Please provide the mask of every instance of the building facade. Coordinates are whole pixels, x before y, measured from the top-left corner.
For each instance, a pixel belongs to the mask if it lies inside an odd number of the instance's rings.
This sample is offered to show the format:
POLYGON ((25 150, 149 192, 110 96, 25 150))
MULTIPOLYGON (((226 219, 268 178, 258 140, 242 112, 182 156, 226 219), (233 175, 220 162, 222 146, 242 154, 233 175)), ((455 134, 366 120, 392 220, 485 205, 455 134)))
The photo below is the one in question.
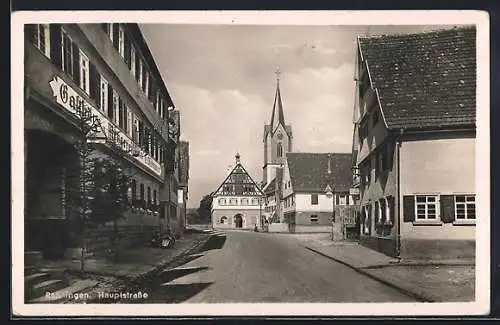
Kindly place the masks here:
POLYGON ((229 174, 213 194, 211 223, 213 228, 220 229, 254 229, 254 227, 261 229, 264 223, 263 213, 264 211, 264 194, 245 169, 241 163, 239 153, 236 156, 236 164, 229 174))
POLYGON ((285 220, 290 232, 332 232, 332 224, 335 220, 334 216, 340 217, 348 207, 354 206, 354 200, 350 192, 352 182, 351 177, 351 153, 300 153, 287 153, 282 182, 283 211, 285 220))
MULTIPOLYGON (((172 100, 139 28, 136 24, 40 24, 25 26, 24 61, 25 81, 24 112, 25 196, 25 250, 42 251, 47 257, 60 258, 71 249, 81 247, 81 231, 75 215, 71 211, 71 189, 77 187, 80 164, 78 147, 82 142, 80 113, 85 112, 99 127, 86 142, 94 148, 93 155, 105 157, 119 162, 133 180, 129 193, 130 207, 121 223, 125 242, 128 233, 165 227, 168 222, 162 209, 167 201, 165 176, 173 172, 175 163, 176 136, 169 132, 169 125, 178 125, 179 121, 171 121, 169 108, 175 107, 172 100)), ((98 249, 93 243, 93 238, 88 238, 87 250, 98 249)))
POLYGON ((182 230, 184 230, 186 226, 187 222, 187 204, 189 189, 188 183, 189 181, 189 141, 179 141, 179 182, 178 197, 178 201, 180 208, 179 220, 182 230))
POLYGON ((357 54, 357 104, 355 110, 355 148, 356 166, 359 171, 360 206, 362 218, 361 243, 389 255, 405 258, 449 258, 474 256, 475 246, 475 115, 476 61, 474 28, 456 28, 427 33, 359 38, 357 54))

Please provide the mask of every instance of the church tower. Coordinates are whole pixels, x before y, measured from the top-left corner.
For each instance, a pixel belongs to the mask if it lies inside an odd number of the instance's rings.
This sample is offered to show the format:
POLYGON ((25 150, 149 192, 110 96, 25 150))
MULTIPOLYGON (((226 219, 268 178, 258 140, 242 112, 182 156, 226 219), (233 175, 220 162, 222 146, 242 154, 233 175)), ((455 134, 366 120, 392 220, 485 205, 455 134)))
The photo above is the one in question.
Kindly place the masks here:
POLYGON ((270 124, 264 126, 263 145, 264 153, 263 176, 262 185, 269 184, 276 176, 276 169, 284 165, 286 159, 285 154, 292 151, 292 132, 291 125, 286 125, 284 117, 282 100, 280 92, 279 78, 280 73, 279 68, 276 72, 277 80, 276 89, 270 124))

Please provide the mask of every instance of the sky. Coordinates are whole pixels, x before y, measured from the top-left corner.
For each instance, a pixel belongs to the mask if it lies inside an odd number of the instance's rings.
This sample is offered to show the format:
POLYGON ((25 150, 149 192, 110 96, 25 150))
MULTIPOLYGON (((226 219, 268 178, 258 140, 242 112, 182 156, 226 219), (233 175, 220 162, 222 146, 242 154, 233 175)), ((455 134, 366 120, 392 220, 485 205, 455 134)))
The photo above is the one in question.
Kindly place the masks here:
POLYGON ((141 24, 140 27, 175 105, 181 115, 181 139, 189 141, 190 149, 190 170, 188 207, 198 207, 202 196, 217 189, 235 162, 235 153, 240 152, 242 163, 257 184, 262 180, 263 155, 263 126, 270 123, 276 84, 276 68, 280 69, 280 85, 285 121, 292 126, 294 152, 350 152, 352 144, 352 120, 355 90, 354 75, 356 36, 428 31, 444 26, 287 26, 141 24))

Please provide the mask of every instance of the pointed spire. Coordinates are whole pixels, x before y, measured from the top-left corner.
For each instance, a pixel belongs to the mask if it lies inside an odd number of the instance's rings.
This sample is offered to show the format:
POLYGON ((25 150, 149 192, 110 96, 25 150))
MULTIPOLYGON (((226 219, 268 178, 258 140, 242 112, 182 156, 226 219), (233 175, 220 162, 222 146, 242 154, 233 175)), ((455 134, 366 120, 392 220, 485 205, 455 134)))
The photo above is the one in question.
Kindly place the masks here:
POLYGON ((285 125, 283 110, 281 97, 280 93, 279 82, 279 77, 281 73, 280 69, 278 67, 276 71, 277 81, 276 92, 274 102, 272 114, 271 123, 272 131, 274 131, 279 124, 285 125))

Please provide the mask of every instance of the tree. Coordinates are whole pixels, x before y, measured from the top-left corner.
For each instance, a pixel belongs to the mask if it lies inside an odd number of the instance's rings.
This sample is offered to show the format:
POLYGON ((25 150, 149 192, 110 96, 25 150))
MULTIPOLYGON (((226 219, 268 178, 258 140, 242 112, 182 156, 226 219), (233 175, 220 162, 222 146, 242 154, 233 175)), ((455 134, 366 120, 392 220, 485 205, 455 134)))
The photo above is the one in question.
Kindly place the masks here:
POLYGON ((94 176, 91 194, 92 199, 90 205, 90 221, 96 224, 103 225, 109 221, 113 221, 114 234, 111 239, 111 243, 115 253, 115 259, 118 259, 118 247, 120 239, 118 224, 119 220, 125 218, 124 214, 128 209, 130 205, 128 195, 128 190, 131 184, 131 180, 124 172, 118 163, 109 159, 97 158, 93 160, 93 171, 94 176))
POLYGON ((213 197, 213 193, 211 193, 204 196, 203 197, 200 202, 200 205, 197 211, 199 218, 202 223, 210 223, 211 217, 211 213, 213 197))

